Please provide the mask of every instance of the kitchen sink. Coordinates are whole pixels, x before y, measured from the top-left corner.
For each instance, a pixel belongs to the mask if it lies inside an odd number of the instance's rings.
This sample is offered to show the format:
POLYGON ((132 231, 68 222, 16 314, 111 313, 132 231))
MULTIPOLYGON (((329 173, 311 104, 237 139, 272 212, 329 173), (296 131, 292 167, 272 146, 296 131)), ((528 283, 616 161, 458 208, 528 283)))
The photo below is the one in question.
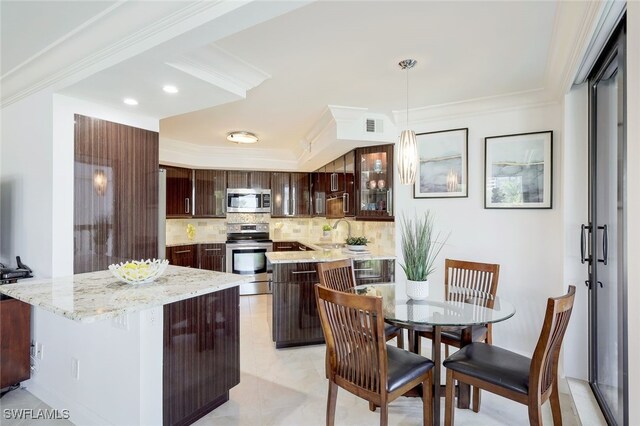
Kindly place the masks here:
POLYGON ((337 249, 342 248, 346 245, 343 243, 331 243, 322 242, 318 243, 315 243, 313 244, 323 249, 337 249))

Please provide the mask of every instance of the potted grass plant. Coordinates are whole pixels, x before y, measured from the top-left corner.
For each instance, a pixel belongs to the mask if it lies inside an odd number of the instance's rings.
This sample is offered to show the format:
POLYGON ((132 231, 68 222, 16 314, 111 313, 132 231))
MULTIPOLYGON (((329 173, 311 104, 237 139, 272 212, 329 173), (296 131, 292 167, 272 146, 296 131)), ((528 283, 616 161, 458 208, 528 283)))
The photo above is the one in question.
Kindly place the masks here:
POLYGON ((400 264, 405 273, 407 279, 406 290, 408 297, 415 300, 423 300, 427 298, 429 293, 429 285, 428 278, 434 272, 436 259, 449 235, 445 236, 441 241, 441 233, 434 235, 434 217, 428 210, 421 216, 410 219, 403 215, 401 222, 401 246, 404 262, 400 264))

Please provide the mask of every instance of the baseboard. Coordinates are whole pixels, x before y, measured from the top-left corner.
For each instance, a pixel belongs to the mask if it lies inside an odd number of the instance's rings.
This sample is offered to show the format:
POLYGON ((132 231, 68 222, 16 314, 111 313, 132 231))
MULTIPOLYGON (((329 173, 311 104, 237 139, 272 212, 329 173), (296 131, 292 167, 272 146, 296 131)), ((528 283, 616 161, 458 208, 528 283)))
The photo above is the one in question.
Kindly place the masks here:
POLYGON ((86 407, 73 401, 65 400, 59 393, 53 392, 41 386, 32 380, 23 383, 24 387, 32 394, 51 407, 58 410, 68 410, 70 415, 69 421, 77 425, 88 425, 102 426, 110 424, 110 422, 86 407))
POLYGON ((572 378, 566 378, 566 381, 579 419, 582 425, 597 426, 606 426, 607 424, 597 402, 589 384, 583 380, 572 378))

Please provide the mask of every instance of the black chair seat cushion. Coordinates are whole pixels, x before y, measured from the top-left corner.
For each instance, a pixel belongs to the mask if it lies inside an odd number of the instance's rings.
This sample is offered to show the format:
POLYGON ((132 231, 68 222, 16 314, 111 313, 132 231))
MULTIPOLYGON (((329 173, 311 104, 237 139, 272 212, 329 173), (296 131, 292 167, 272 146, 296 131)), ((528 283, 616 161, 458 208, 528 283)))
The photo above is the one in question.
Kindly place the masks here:
POLYGON ((529 374, 531 359, 499 347, 482 343, 473 343, 464 347, 446 359, 442 364, 447 368, 522 394, 528 394, 529 374))
MULTIPOLYGON (((456 341, 461 342, 462 338, 462 329, 455 329, 453 330, 443 330, 441 333, 441 339, 443 340, 456 341)), ((486 326, 472 326, 472 341, 474 342, 481 341, 485 340, 488 329, 486 326)), ((420 332, 421 336, 431 339, 433 339, 433 330, 420 332)))
POLYGON ((388 391, 393 392, 415 379, 425 374, 434 367, 434 363, 429 359, 402 349, 387 345, 388 375, 388 391))

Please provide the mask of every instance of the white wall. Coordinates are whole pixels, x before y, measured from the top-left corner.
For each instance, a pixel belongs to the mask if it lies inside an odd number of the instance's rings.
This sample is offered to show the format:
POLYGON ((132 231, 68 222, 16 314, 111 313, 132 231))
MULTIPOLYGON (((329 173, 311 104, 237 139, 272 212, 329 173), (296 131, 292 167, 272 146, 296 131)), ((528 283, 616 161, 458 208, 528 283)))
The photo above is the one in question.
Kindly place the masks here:
POLYGON ((628 295, 627 299, 628 319, 629 388, 629 425, 635 425, 640 423, 640 366, 635 357, 640 351, 640 308, 640 262, 636 259, 640 258, 640 122, 640 60, 640 2, 630 1, 627 5, 627 132, 627 191, 628 203, 627 218, 628 222, 627 243, 628 273, 628 295))
POLYGON ((52 106, 51 93, 42 92, 4 108, 0 111, 2 126, 0 153, 1 172, 0 179, 0 262, 15 266, 15 256, 20 255, 23 261, 32 268, 38 277, 50 277, 52 270, 52 223, 51 219, 52 207, 51 183, 52 173, 52 106))
POLYGON ((34 327, 37 332, 33 339, 43 345, 43 358, 36 361, 36 370, 32 375, 32 379, 24 383, 29 391, 44 402, 56 409, 68 409, 72 423, 86 425, 122 425, 129 424, 156 425, 162 423, 162 359, 163 311, 161 307, 124 315, 127 319, 127 329, 118 328, 110 319, 88 324, 78 323, 34 306, 34 327), (79 360, 79 379, 74 378, 71 367, 73 358, 79 360))
POLYGON ((566 95, 564 105, 564 124, 565 134, 563 146, 563 156, 565 160, 560 170, 563 177, 564 271, 563 283, 576 285, 576 296, 571 318, 565 338, 564 349, 564 368, 565 376, 588 380, 588 290, 583 283, 588 277, 588 264, 580 263, 579 226, 588 223, 588 83, 575 87, 566 95))
MULTIPOLYGON (((514 304, 517 311, 514 317, 494 326, 494 343, 527 355, 532 353, 540 331, 548 297, 563 294, 566 290, 563 274, 562 214, 563 204, 562 195, 563 177, 561 173, 563 138, 562 105, 552 105, 481 114, 469 114, 412 126, 416 132, 433 131, 469 127, 469 153, 468 157, 469 197, 457 199, 412 199, 412 187, 396 185, 396 216, 419 214, 429 209, 436 215, 436 230, 452 233, 438 261, 440 266, 431 279, 440 283, 443 279, 444 257, 501 264, 498 294, 514 304), (484 137, 547 130, 553 130, 553 210, 489 210, 483 208, 484 150, 484 137)), ((397 268, 399 283, 404 280, 402 270, 397 268)), ((396 220, 396 235, 400 232, 399 220, 396 220)), ((397 237, 396 244, 399 253, 401 239, 397 237)))

